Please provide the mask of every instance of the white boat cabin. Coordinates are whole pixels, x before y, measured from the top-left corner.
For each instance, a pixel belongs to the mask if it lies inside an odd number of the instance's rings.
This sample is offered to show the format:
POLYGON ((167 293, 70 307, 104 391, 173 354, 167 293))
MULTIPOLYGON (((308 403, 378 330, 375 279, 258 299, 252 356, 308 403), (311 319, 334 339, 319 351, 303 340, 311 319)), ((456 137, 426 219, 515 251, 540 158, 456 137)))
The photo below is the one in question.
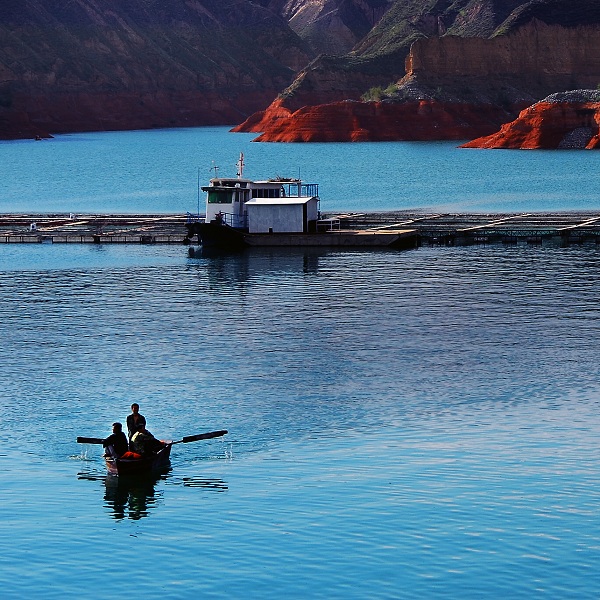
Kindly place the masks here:
POLYGON ((206 194, 206 204, 205 223, 218 222, 253 233, 306 233, 316 231, 316 226, 319 215, 319 207, 318 184, 306 184, 298 179, 287 179, 279 178, 263 181, 253 181, 239 177, 233 178, 224 178, 216 177, 210 180, 209 185, 201 188, 206 194))

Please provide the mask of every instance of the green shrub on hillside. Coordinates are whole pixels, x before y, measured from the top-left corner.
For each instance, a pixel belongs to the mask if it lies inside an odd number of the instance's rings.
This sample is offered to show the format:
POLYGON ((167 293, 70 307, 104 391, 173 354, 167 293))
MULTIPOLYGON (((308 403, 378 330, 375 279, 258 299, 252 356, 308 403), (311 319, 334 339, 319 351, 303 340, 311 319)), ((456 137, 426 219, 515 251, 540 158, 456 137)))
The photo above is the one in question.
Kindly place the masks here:
POLYGON ((378 86, 371 88, 360 97, 363 102, 378 102, 386 98, 392 97, 397 90, 397 87, 395 83, 392 83, 385 88, 378 86))

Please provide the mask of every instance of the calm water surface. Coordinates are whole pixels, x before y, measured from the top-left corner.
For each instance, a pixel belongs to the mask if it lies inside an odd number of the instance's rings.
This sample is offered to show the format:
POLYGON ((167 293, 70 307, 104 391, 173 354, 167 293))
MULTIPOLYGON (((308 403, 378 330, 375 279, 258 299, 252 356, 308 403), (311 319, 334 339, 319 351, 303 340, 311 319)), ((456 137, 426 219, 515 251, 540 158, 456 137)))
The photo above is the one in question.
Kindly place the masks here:
POLYGON ((235 176, 238 154, 244 151, 246 159, 245 175, 251 178, 300 175, 305 181, 320 183, 322 211, 363 211, 409 209, 450 212, 516 212, 598 209, 598 173, 600 169, 600 153, 577 151, 489 151, 460 149, 455 142, 431 143, 396 142, 392 143, 252 144, 255 134, 229 134, 226 127, 209 128, 76 134, 58 136, 52 140, 0 142, 0 212, 125 213, 167 213, 196 212, 198 207, 197 180, 204 184, 211 176, 211 166, 217 165, 221 176, 235 176))
POLYGON ((251 252, 233 257, 186 259, 183 247, 0 245, 0 334, 3 348, 0 375, 0 423, 4 442, 0 450, 0 582, 3 598, 106 598, 134 594, 149 598, 597 598, 600 594, 600 457, 599 310, 600 250, 595 247, 548 248, 524 247, 425 248, 407 252, 251 252), (77 445, 76 435, 104 436, 115 419, 124 420, 132 401, 139 402, 154 434, 171 439, 214 429, 229 429, 227 437, 174 447, 171 471, 151 481, 119 482, 105 476, 99 447, 77 445))
MULTIPOLYGON (((186 259, 184 247, 45 245, 0 245, 0 423, 4 441, 0 449, 0 582, 3 598, 105 598, 135 594, 149 598, 598 598, 600 594, 599 430, 599 248, 526 247, 424 248, 409 252, 256 252, 220 258, 186 259), (77 445, 77 435, 103 437, 134 401, 139 403, 153 433, 167 440, 226 427, 227 437, 174 447, 171 470, 149 481, 120 481, 106 476, 99 447, 77 445)), ((298 175, 321 184, 322 210, 540 211, 598 209, 598 152, 461 151, 454 143, 326 144, 252 144, 253 135, 229 134, 225 128, 63 135, 49 141, 0 143, 0 212, 184 212, 197 210, 197 180, 206 181, 213 163, 222 175, 233 175, 239 151, 246 153, 246 176, 298 175)))

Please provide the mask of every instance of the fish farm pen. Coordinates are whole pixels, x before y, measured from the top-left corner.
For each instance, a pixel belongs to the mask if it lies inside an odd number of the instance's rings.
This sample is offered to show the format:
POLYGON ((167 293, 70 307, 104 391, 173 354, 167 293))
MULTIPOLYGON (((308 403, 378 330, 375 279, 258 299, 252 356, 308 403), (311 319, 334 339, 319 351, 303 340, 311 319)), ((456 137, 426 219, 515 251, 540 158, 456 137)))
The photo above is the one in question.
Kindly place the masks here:
MULTIPOLYGON (((600 212, 573 212, 509 214, 439 214, 410 211, 389 211, 339 214, 322 213, 321 227, 344 230, 384 231, 388 229, 414 230, 419 245, 443 245, 452 246, 493 243, 510 244, 518 243, 564 245, 587 243, 600 243, 600 212)), ((188 243, 186 224, 190 215, 181 214, 159 215, 122 215, 6 214, 0 216, 0 243, 74 243, 181 244, 188 243)))
POLYGON ((0 243, 92 243, 182 244, 187 232, 186 227, 186 215, 181 214, 171 215, 119 215, 97 214, 93 215, 35 214, 0 215, 0 243))
POLYGON ((412 211, 395 211, 389 212, 355 213, 337 216, 341 228, 379 229, 398 228, 414 229, 418 233, 419 245, 467 245, 493 243, 514 244, 520 243, 539 244, 545 243, 563 245, 586 243, 600 243, 600 212, 580 212, 488 214, 442 214, 419 213, 412 211))

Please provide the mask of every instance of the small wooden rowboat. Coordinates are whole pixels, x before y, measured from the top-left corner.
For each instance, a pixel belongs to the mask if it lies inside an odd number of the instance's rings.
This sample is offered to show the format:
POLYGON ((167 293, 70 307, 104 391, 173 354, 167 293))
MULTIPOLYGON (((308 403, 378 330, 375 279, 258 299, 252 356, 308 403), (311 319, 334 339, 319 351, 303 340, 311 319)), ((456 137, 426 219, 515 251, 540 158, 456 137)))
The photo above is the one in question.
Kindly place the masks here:
MULTIPOLYGON (((157 452, 141 458, 116 458, 109 456, 104 456, 108 473, 114 475, 130 475, 143 474, 157 472, 169 467, 170 463, 170 457, 172 446, 179 443, 186 443, 223 436, 228 433, 227 429, 184 437, 180 440, 168 443, 161 449, 157 452)), ((81 437, 77 437, 77 442, 84 444, 103 444, 104 440, 100 438, 81 437)))
POLYGON ((157 452, 147 456, 137 459, 129 458, 116 458, 108 456, 104 456, 108 473, 115 475, 132 475, 143 474, 160 471, 169 467, 172 444, 171 442, 157 452))

